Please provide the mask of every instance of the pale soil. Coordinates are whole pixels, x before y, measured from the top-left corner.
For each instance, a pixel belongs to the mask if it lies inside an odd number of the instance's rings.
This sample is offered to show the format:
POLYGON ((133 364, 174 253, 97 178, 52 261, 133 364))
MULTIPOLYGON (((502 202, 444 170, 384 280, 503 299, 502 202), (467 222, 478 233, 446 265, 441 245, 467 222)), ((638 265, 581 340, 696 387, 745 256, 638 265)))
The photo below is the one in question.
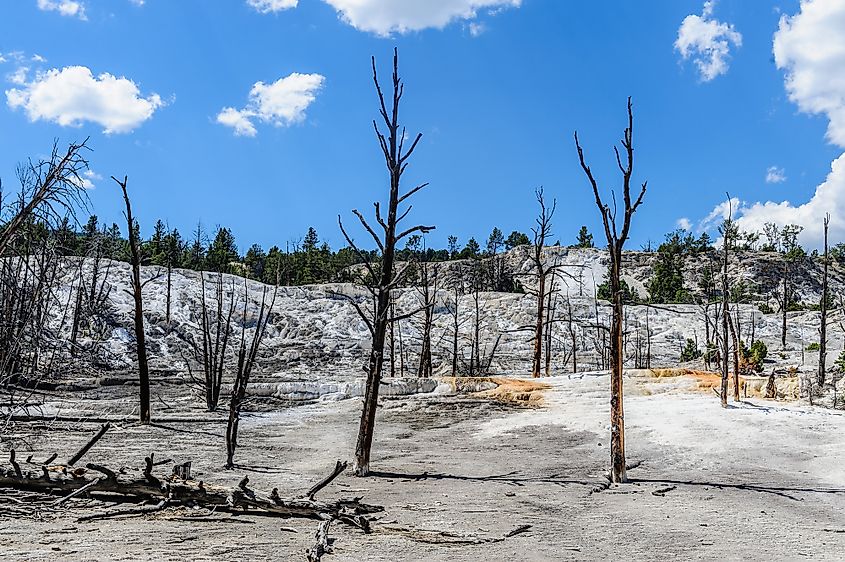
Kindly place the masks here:
MULTIPOLYGON (((354 495, 387 508, 371 535, 335 523, 335 553, 323 560, 420 560, 747 559, 842 559, 845 554, 845 418, 837 412, 756 398, 722 411, 713 393, 689 392, 689 381, 629 380, 626 414, 630 484, 593 492, 603 484, 608 455, 607 376, 585 375, 542 379, 549 385, 538 408, 519 408, 494 401, 455 396, 418 396, 384 400, 379 416, 372 464, 378 475, 360 480, 345 473, 319 495, 325 498, 354 495), (521 525, 531 525, 530 531, 490 543, 521 525), (396 527, 416 529, 411 537, 396 527)), ((171 410, 157 402, 161 419, 190 416, 221 421, 166 423, 151 427, 120 423, 85 458, 105 465, 140 465, 145 454, 192 461, 200 479, 235 484, 245 473, 254 487, 300 493, 329 472, 335 460, 351 458, 361 402, 356 399, 287 408, 277 405, 243 419, 239 469, 224 471, 223 414, 212 416, 195 407, 197 400, 184 397, 185 387, 156 388, 171 410)), ((77 517, 114 508, 80 499, 61 512, 21 518, 0 517, 0 558, 14 560, 304 560, 304 550, 312 544, 315 521, 251 516, 185 522, 186 511, 167 511, 154 516, 77 523, 77 517)), ((58 423, 47 433, 38 425, 18 424, 9 431, 20 457, 70 454, 96 430, 96 424, 58 423)), ((134 404, 134 387, 118 387, 89 393, 85 405, 97 411, 128 412, 134 404)), ((3 439, 3 460, 11 441, 3 439)))

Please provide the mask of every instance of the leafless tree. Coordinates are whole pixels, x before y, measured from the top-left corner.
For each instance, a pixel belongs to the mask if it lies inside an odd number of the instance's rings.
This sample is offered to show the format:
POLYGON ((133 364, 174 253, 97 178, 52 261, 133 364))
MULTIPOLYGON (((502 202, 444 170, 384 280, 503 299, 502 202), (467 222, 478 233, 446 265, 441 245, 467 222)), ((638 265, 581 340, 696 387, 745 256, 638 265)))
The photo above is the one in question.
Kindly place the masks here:
POLYGON ((404 90, 398 71, 398 50, 394 49, 392 91, 392 103, 389 110, 377 76, 375 57, 372 58, 373 79, 379 102, 379 113, 387 132, 383 133, 375 119, 373 125, 389 174, 389 198, 386 218, 382 217, 379 203, 375 202, 375 218, 382 232, 379 236, 359 211, 353 210, 361 225, 372 238, 380 253, 381 259, 375 264, 367 253, 362 252, 345 230, 339 216, 339 226, 348 244, 362 261, 371 280, 367 287, 374 301, 374 315, 367 314, 355 301, 351 301, 371 333, 372 343, 368 365, 367 382, 356 447, 354 473, 359 476, 367 476, 370 470, 370 455, 374 430, 377 404, 384 359, 385 336, 389 323, 398 319, 389 317, 391 294, 404 277, 406 267, 398 272, 394 271, 395 261, 395 250, 397 242, 415 233, 424 234, 433 230, 433 226, 417 225, 398 232, 398 225, 408 215, 411 206, 399 215, 399 206, 414 194, 429 184, 423 183, 400 195, 400 182, 409 160, 423 135, 418 134, 406 149, 406 129, 399 124, 399 109, 404 90))
POLYGON ((536 198, 541 210, 536 219, 536 226, 531 228, 534 236, 532 259, 534 272, 537 277, 537 303, 536 307, 537 313, 533 343, 534 343, 532 370, 532 377, 539 377, 541 373, 541 367, 543 344, 543 336, 545 303, 547 296, 547 291, 546 287, 548 276, 554 272, 556 264, 546 264, 544 258, 544 250, 547 239, 551 234, 552 220, 556 206, 556 200, 553 200, 551 207, 547 207, 544 197, 544 191, 542 186, 535 191, 536 198))
POLYGON ((149 371, 145 336, 142 293, 144 284, 141 280, 141 257, 136 222, 133 216, 127 189, 128 177, 124 177, 123 182, 112 175, 112 179, 121 187, 125 205, 125 216, 127 223, 129 244, 131 257, 131 279, 132 289, 131 294, 134 301, 134 320, 136 339, 136 347, 139 375, 140 397, 140 420, 142 424, 149 424, 151 420, 150 391, 149 371))
POLYGON ((438 296, 438 267, 423 261, 419 264, 420 282, 418 288, 418 295, 422 312, 422 320, 421 333, 422 337, 420 357, 418 372, 418 377, 428 378, 432 376, 433 369, 432 360, 432 348, 431 335, 435 308, 438 296))
POLYGON ((733 231, 732 224, 732 214, 731 201, 729 193, 727 197, 728 207, 728 216, 725 221, 723 231, 722 293, 722 361, 720 399, 722 408, 727 408, 728 383, 729 373, 729 338, 728 340, 730 315, 729 310, 729 303, 730 293, 728 272, 729 262, 729 254, 730 246, 732 242, 731 235, 733 231))
POLYGON ((234 277, 227 292, 222 273, 217 273, 213 291, 215 296, 213 309, 207 304, 205 272, 200 272, 201 300, 200 333, 202 341, 200 346, 192 342, 194 358, 202 365, 203 379, 195 381, 190 361, 186 359, 189 375, 199 386, 204 394, 208 411, 214 411, 218 408, 223 382, 224 368, 232 330, 232 318, 236 307, 235 282, 234 277), (228 292, 228 304, 226 297, 228 292))
POLYGON ((828 242, 828 235, 830 215, 826 214, 824 221, 824 255, 823 268, 822 291, 820 306, 819 350, 818 371, 817 382, 819 389, 824 387, 826 376, 827 325, 827 312, 829 295, 828 290, 829 251, 828 242))
POLYGON ((248 345, 246 336, 247 316, 249 297, 249 288, 246 278, 244 281, 243 312, 241 326, 241 334, 235 380, 230 402, 230 407, 226 434, 227 456, 225 468, 234 468, 234 456, 238 443, 238 433, 241 410, 245 401, 247 387, 251 374, 256 362, 259 349, 272 313, 278 290, 278 284, 274 287, 269 306, 266 301, 268 290, 266 284, 262 289, 262 294, 257 321, 248 345))
POLYGON ((60 217, 68 215, 75 216, 75 208, 87 205, 87 197, 81 175, 88 167, 88 163, 82 154, 87 148, 87 139, 80 144, 71 143, 64 155, 59 152, 57 143, 54 143, 50 159, 18 167, 18 174, 21 184, 21 190, 17 200, 11 205, 4 205, 2 194, 2 183, 0 183, 0 212, 11 212, 11 217, 0 228, 0 255, 3 255, 9 243, 16 237, 23 226, 31 219, 53 225, 60 217))
POLYGON ((617 229, 615 198, 613 207, 603 202, 597 183, 590 168, 586 163, 577 132, 575 134, 575 142, 581 166, 591 185, 596 204, 601 214, 611 260, 609 278, 612 297, 612 316, 610 332, 611 377, 611 462, 610 481, 616 483, 627 481, 625 455, 623 392, 623 289, 621 283, 622 252, 629 235, 631 219, 642 202, 648 182, 643 183, 635 200, 631 196, 631 180, 633 173, 633 116, 631 99, 629 96, 627 105, 628 125, 624 132, 622 145, 626 153, 626 161, 624 165, 618 149, 614 147, 617 164, 622 175, 622 191, 624 207, 622 219, 621 230, 617 229))

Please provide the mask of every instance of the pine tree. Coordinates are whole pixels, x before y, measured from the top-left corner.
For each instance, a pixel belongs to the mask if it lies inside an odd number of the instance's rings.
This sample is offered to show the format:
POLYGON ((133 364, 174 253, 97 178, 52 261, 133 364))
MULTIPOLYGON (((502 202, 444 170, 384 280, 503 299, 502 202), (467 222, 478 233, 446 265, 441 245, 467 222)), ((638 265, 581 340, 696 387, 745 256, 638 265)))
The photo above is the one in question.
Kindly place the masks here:
POLYGON ((504 245, 504 237, 502 232, 498 227, 494 227, 487 241, 486 250, 488 255, 495 256, 498 252, 504 245))
POLYGON ((586 226, 581 226, 578 234, 577 241, 575 247, 578 248, 594 248, 593 236, 588 230, 586 226))
POLYGON ((231 271, 231 264, 238 261, 239 257, 234 237, 228 228, 220 227, 213 242, 209 247, 206 256, 206 262, 208 270, 225 273, 231 271))
POLYGON ((529 237, 525 234, 517 231, 512 231, 512 232, 505 241, 505 248, 508 250, 512 249, 518 246, 531 244, 529 237))

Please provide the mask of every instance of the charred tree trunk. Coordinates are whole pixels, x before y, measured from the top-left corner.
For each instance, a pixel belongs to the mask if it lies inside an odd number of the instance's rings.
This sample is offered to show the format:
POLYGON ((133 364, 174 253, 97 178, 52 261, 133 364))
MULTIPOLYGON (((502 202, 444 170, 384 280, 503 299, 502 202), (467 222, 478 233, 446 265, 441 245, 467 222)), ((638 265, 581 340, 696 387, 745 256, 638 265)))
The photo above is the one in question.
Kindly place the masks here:
POLYGON ((142 285, 140 274, 141 258, 137 229, 135 227, 136 223, 132 215, 131 205, 127 190, 128 177, 126 175, 122 182, 113 176, 113 180, 119 185, 122 191, 125 205, 130 251, 132 261, 131 266, 132 294, 134 302, 134 320, 136 336, 136 347, 138 359, 140 398, 140 421, 144 424, 149 424, 151 419, 150 402, 150 392, 149 371, 145 338, 143 308, 142 285))
MULTIPOLYGON (((722 408, 727 408, 728 404, 727 400, 728 390, 729 364, 729 296, 730 296, 728 274, 729 258, 730 238, 731 228, 724 228, 723 248, 722 287, 722 354, 721 361, 722 365, 721 378, 720 400, 722 408)), ((731 220, 730 209, 727 221, 731 220)), ((730 198, 728 195, 728 202, 730 206, 730 198)))
POLYGON ((590 168, 585 162, 583 150, 580 145, 577 132, 575 134, 575 142, 581 166, 591 185, 596 204, 601 214, 611 260, 610 281, 612 296, 612 316, 610 334, 611 390, 611 460, 610 481, 614 483, 627 482, 625 451, 623 393, 623 294, 621 280, 622 254, 625 243, 628 239, 632 217, 642 202, 648 183, 643 183, 636 199, 632 201, 631 192, 631 179, 633 172, 633 116, 631 99, 629 96, 627 105, 628 115, 628 125, 624 132, 623 145, 627 158, 623 165, 618 149, 614 148, 618 166, 622 174, 623 186, 624 215, 621 230, 617 230, 616 212, 602 200, 597 183, 590 168))
POLYGON ((244 306, 241 333, 241 337, 236 376, 231 398, 226 434, 227 456, 225 467, 230 469, 234 467, 234 456, 238 443, 238 434, 240 414, 246 395, 247 386, 256 361, 259 348, 267 327, 277 294, 278 287, 274 288, 273 295, 269 306, 266 305, 267 287, 263 288, 259 314, 254 333, 250 339, 249 347, 247 347, 245 334, 246 330, 246 318, 248 303, 248 288, 246 279, 244 279, 244 306))
POLYGON ((828 235, 830 216, 828 213, 824 220, 824 258, 822 288, 822 293, 820 307, 820 329, 818 370, 817 383, 820 389, 824 387, 826 376, 826 348, 828 292, 828 276, 829 258, 828 235))
POLYGON ((556 202, 554 200, 550 209, 546 207, 543 187, 536 189, 536 197, 540 208, 540 212, 536 220, 536 227, 532 228, 534 237, 532 261, 538 279, 537 292, 536 296, 537 300, 537 313, 534 337, 534 345, 532 367, 532 376, 536 378, 541 375, 541 366, 543 346, 543 334, 547 276, 554 270, 554 266, 546 267, 543 260, 543 253, 547 238, 551 235, 551 220, 555 212, 556 202))
POLYGON ((359 476, 367 476, 370 471, 370 456, 374 431, 380 383, 382 375, 386 334, 389 323, 393 321, 389 316, 392 291, 402 279, 405 270, 394 272, 396 242, 417 232, 424 234, 431 231, 434 227, 418 225, 407 229, 397 234, 397 226, 407 215, 410 208, 400 215, 398 211, 399 205, 428 184, 422 184, 400 195, 400 180, 410 158, 423 135, 417 134, 410 147, 405 151, 405 129, 399 124, 399 108, 404 88, 398 72, 398 50, 394 49, 392 84, 393 88, 392 105, 389 112, 377 75, 375 57, 372 58, 373 79, 379 102, 379 114, 388 133, 385 137, 374 119, 373 126, 389 172, 389 193, 387 219, 382 219, 379 204, 375 204, 376 221, 382 230, 382 237, 378 236, 358 210, 353 211, 363 227, 373 239, 381 253, 381 261, 375 265, 358 247, 347 234, 339 217, 339 226, 348 244, 362 260, 370 278, 368 288, 375 301, 375 317, 371 319, 356 304, 356 309, 367 325, 372 337, 371 351, 369 356, 366 388, 356 447, 354 473, 359 476))

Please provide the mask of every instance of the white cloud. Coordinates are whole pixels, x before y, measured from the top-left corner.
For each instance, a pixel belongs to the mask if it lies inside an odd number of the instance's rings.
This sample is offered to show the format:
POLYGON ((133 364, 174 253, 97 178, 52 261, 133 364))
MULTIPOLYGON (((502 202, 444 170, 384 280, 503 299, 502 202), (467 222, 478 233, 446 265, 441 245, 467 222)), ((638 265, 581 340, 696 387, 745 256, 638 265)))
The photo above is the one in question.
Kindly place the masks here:
POLYGON ((298 0, 247 0, 247 4, 254 9, 261 13, 267 13, 276 12, 293 8, 296 8, 298 4, 298 0))
POLYGON ((324 84, 325 77, 319 74, 307 74, 293 73, 270 84, 258 81, 250 91, 248 104, 241 110, 226 106, 216 117, 216 122, 233 128, 237 136, 254 136, 258 133, 252 120, 257 120, 277 126, 285 126, 304 121, 307 110, 324 84))
POLYGON ((845 4, 840 0, 803 0, 801 4, 801 11, 792 17, 782 16, 774 40, 773 50, 777 66, 786 72, 786 89, 790 99, 803 111, 812 114, 825 114, 830 121, 827 133, 828 139, 836 145, 845 147, 845 31, 845 4))
POLYGON ((742 46, 742 36, 732 25, 712 19, 715 1, 706 1, 701 16, 689 15, 684 18, 678 31, 678 37, 674 46, 684 60, 693 60, 699 71, 701 79, 706 82, 726 73, 729 67, 728 60, 730 53, 731 44, 737 47, 742 46))
POLYGON ((130 0, 130 4, 131 3, 136 6, 140 7, 144 5, 145 5, 145 0, 130 0))
POLYGON ((32 55, 31 60, 38 63, 43 63, 48 62, 46 58, 36 53, 32 55))
POLYGON ((690 219, 685 217, 684 217, 677 219, 676 224, 677 228, 678 228, 689 231, 691 229, 692 225, 690 219))
POLYGON ((455 20, 472 20, 477 17, 479 10, 495 10, 507 7, 520 7, 522 0, 336 0, 323 0, 335 9, 342 20, 359 30, 373 33, 382 36, 387 36, 393 33, 406 33, 429 28, 442 28, 455 20))
POLYGON ((741 207, 741 203, 738 198, 733 197, 728 200, 723 201, 714 207, 714 209, 703 219, 698 223, 698 231, 706 231, 711 230, 719 226, 723 221, 729 217, 736 218, 737 213, 737 209, 741 207))
POLYGON ((468 26, 469 33, 473 37, 478 37, 487 30, 485 24, 478 22, 470 22, 468 26))
POLYGON ((784 182, 788 179, 785 174, 785 170, 776 166, 770 166, 766 171, 765 179, 766 183, 780 183, 784 182))
POLYGON ((88 169, 82 173, 81 182, 81 187, 88 190, 96 188, 95 182, 104 179, 101 175, 97 173, 92 170, 88 169))
POLYGON ((59 13, 63 16, 72 17, 76 17, 82 20, 88 20, 85 11, 85 3, 75 0, 37 0, 37 5, 40 10, 45 11, 55 11, 59 13))
POLYGON ((157 109, 165 104, 156 93, 143 98, 136 83, 124 77, 116 77, 106 72, 95 78, 89 68, 82 66, 71 66, 38 73, 32 81, 23 84, 23 88, 6 90, 7 104, 11 109, 23 109, 31 121, 45 120, 64 126, 79 126, 84 122, 93 122, 103 126, 105 134, 129 132, 150 118, 157 109))
MULTIPOLYGON (((826 138, 834 144, 845 149, 845 32, 845 3, 840 0, 802 0, 799 13, 791 17, 783 16, 774 37, 773 49, 777 66, 785 72, 785 86, 790 99, 803 111, 813 114, 823 114, 830 120, 826 138)), ((830 172, 808 201, 797 205, 789 201, 744 203, 739 212, 738 225, 745 230, 760 230, 765 222, 773 222, 779 225, 794 223, 805 227, 800 236, 801 242, 811 247, 820 247, 823 240, 823 217, 829 212, 831 216, 831 239, 845 239, 845 153, 832 162, 830 172)))
POLYGON ((27 76, 29 71, 29 67, 23 66, 19 66, 15 71, 11 73, 6 76, 7 80, 13 84, 18 85, 26 85, 27 76))

